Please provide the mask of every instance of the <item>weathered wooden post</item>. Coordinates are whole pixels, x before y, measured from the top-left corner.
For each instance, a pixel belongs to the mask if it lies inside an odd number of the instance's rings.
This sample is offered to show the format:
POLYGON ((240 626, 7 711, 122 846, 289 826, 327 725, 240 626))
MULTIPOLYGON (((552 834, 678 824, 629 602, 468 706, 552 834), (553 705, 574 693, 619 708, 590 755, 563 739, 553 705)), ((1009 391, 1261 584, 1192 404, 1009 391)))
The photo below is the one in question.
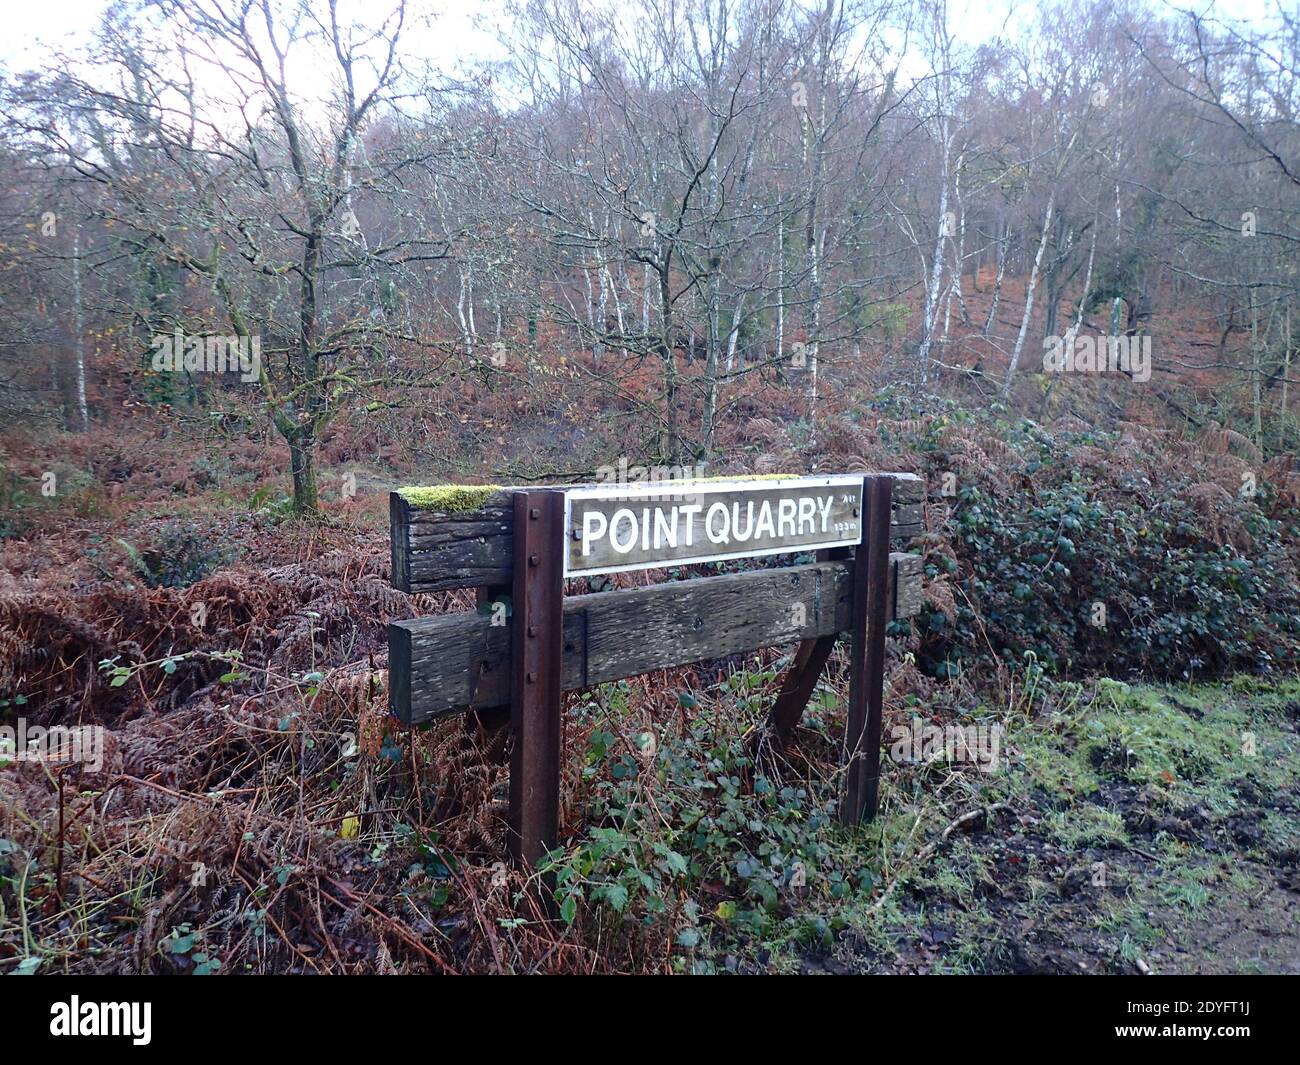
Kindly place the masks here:
POLYGON ((850 688, 846 737, 846 781, 840 818, 848 826, 874 817, 877 811, 883 705, 885 630, 889 616, 887 596, 891 479, 878 476, 865 479, 863 489, 863 536, 855 551, 853 607, 850 654, 850 688))
POLYGON ((509 841, 511 856, 525 867, 533 867, 556 845, 558 834, 561 741, 562 735, 563 561, 564 493, 555 491, 519 491, 513 498, 514 540, 513 609, 511 670, 511 719, 513 731, 510 778, 509 841))

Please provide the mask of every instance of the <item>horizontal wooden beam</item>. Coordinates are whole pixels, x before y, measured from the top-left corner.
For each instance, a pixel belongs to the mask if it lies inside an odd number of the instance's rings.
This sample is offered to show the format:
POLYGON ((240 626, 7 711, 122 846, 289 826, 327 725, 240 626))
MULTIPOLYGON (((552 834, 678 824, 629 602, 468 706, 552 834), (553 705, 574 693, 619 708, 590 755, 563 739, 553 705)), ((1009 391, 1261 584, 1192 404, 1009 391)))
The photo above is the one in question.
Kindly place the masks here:
MULTIPOLYGON (((750 651, 772 644, 792 643, 844 631, 850 624, 853 561, 833 561, 658 584, 649 587, 574 596, 564 599, 562 688, 573 691, 647 672, 750 651)), ((509 668, 512 619, 493 626, 491 614, 455 613, 389 624, 390 709, 406 724, 421 724, 445 715, 504 704, 510 697, 509 668)), ((891 554, 889 598, 891 617, 912 616, 920 605, 920 559, 915 555, 891 554)))
MULTIPOLYGON (((392 586, 409 593, 426 592, 511 583, 512 575, 513 527, 512 495, 515 489, 501 489, 489 495, 471 510, 447 511, 414 506, 397 491, 390 494, 392 573, 392 586)), ((893 474, 893 504, 891 514, 891 542, 901 547, 922 531, 923 480, 914 474, 893 474)))

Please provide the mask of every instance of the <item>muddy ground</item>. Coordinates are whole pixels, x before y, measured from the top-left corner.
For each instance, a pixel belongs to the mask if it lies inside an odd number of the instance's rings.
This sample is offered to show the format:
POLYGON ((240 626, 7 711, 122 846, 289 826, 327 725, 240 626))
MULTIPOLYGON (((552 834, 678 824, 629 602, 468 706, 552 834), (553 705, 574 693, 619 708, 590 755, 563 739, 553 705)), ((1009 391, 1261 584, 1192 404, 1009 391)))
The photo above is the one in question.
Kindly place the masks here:
POLYGON ((797 961, 800 972, 1177 973, 1300 973, 1300 702, 1295 684, 1271 686, 1244 677, 1227 686, 1130 688, 1105 681, 1091 706, 1074 705, 1012 733, 1003 779, 992 779, 987 798, 1003 807, 959 826, 929 861, 903 876, 888 907, 844 932, 832 949, 807 953, 797 961))

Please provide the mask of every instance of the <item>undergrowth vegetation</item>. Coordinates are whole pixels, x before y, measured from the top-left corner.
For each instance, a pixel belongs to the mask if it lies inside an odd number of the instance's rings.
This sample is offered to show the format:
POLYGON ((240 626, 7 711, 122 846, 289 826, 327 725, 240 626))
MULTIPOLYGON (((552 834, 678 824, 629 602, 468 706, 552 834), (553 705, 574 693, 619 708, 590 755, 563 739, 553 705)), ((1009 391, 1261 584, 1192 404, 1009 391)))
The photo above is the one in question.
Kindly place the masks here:
MULTIPOLYGON (((1295 669, 1297 662, 1297 473, 1289 456, 1266 461, 1228 429, 1185 436, 1129 421, 1105 433, 1068 418, 1039 423, 883 393, 846 404, 818 430, 756 416, 741 423, 717 471, 903 469, 925 476, 925 609, 892 629, 885 732, 917 722, 1002 729, 999 771, 941 759, 885 762, 882 816, 858 832, 836 823, 846 680, 837 654, 786 749, 768 743, 762 727, 790 649, 644 677, 568 698, 560 845, 532 883, 505 863, 506 738, 488 719, 461 718, 406 732, 386 714, 386 622, 474 606, 468 591, 412 597, 390 588, 382 478, 364 473, 325 527, 283 522, 263 455, 233 451, 221 475, 181 462, 164 477, 131 459, 153 445, 87 437, 57 457, 62 483, 100 487, 45 500, 29 486, 55 460, 29 435, 6 456, 8 498, 19 500, 0 546, 0 724, 103 725, 103 765, 66 768, 15 761, 0 768, 0 971, 349 972, 904 970, 987 971, 1155 966, 1178 915, 1205 914, 1215 893, 1257 897, 1274 869, 1296 865, 1295 669), (1164 692, 1098 679, 1160 676, 1205 682, 1244 669, 1266 678, 1164 692), (1020 934, 1009 916, 1060 932, 1051 949, 1020 934), (555 885, 554 920, 537 902, 542 876, 555 885), (1087 953, 1062 944, 1080 927, 1094 936, 1087 953), (1157 885, 1137 867, 1139 851, 1163 870, 1157 885)), ((499 478, 460 470, 396 474, 386 484, 499 478)), ((355 455, 356 442, 327 441, 327 453, 355 455)), ((593 461, 615 442, 588 439, 593 461)))
POLYGON ((205 577, 229 559, 231 553, 220 544, 213 545, 198 528, 172 523, 162 530, 155 545, 142 551, 123 538, 118 541, 127 553, 138 573, 149 587, 188 587, 205 577))
MULTIPOLYGON (((949 971, 1006 971, 1055 964, 1072 972, 1076 960, 1025 960, 1020 920, 1051 928, 1056 903, 1080 895, 1085 921, 1073 930, 1094 968, 1134 972, 1133 936, 1142 938, 1149 967, 1179 921, 1178 865, 1236 850, 1238 857, 1201 876, 1215 883, 1250 865, 1295 867, 1300 834, 1299 683, 1264 686, 1244 677, 1228 685, 1167 689, 1135 688, 1111 680, 1085 686, 1051 681, 1030 669, 1019 680, 1007 706, 952 705, 947 711, 969 720, 995 721, 1004 734, 1002 755, 987 771, 946 757, 889 761, 880 819, 866 831, 847 831, 837 825, 834 742, 817 728, 802 738, 806 754, 795 762, 755 759, 751 740, 760 719, 723 693, 650 758, 654 744, 643 739, 625 751, 600 730, 592 731, 585 774, 598 780, 586 807, 587 829, 552 858, 562 898, 591 902, 577 922, 589 940, 634 939, 676 971, 798 969, 839 958, 867 971, 920 964, 916 947, 936 920, 948 926, 927 962, 949 971), (1133 904, 1162 884, 1175 903, 1155 936, 1150 911, 1139 921, 1133 904), (1017 922, 977 919, 980 900, 992 895, 1015 905, 1017 922), (1136 877, 1132 865, 1148 846, 1166 868, 1136 877), (1262 815, 1255 805, 1264 794, 1275 797, 1279 812, 1262 815), (1086 931, 1101 923, 1113 932, 1091 943, 1086 931)), ((758 669, 733 673, 723 690, 763 683, 758 669)), ((606 711, 621 714, 621 693, 605 692, 606 711)), ((580 911, 566 904, 562 918, 571 923, 580 911)))
POLYGON ((893 437, 913 451, 933 492, 927 540, 928 601, 918 625, 922 666, 937 676, 956 675, 967 668, 1019 662, 1029 651, 1051 671, 1065 674, 1094 672, 1190 679, 1239 670, 1290 670, 1300 658, 1299 481, 1286 455, 1267 463, 1245 437, 1221 428, 1193 440, 1131 423, 1105 433, 1066 419, 1049 426, 950 409, 908 419, 905 401, 887 395, 877 402, 891 414, 893 437))

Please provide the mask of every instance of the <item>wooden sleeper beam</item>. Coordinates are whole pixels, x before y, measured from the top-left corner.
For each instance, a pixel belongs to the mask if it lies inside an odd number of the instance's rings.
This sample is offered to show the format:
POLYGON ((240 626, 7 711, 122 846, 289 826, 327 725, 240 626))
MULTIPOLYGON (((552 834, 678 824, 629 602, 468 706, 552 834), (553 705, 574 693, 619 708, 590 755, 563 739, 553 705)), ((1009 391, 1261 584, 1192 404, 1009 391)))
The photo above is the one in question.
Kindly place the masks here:
MULTIPOLYGON (((563 652, 561 683, 563 690, 581 689, 643 673, 750 651, 772 644, 793 643, 842 632, 850 627, 853 561, 844 560, 663 583, 647 587, 567 597, 563 601, 563 652)), ((421 724, 446 715, 505 704, 510 698, 511 618, 496 626, 491 615, 463 612, 389 624, 390 708, 405 724, 421 724)), ((920 610, 920 558, 895 552, 889 556, 889 616, 908 617, 920 610)))

